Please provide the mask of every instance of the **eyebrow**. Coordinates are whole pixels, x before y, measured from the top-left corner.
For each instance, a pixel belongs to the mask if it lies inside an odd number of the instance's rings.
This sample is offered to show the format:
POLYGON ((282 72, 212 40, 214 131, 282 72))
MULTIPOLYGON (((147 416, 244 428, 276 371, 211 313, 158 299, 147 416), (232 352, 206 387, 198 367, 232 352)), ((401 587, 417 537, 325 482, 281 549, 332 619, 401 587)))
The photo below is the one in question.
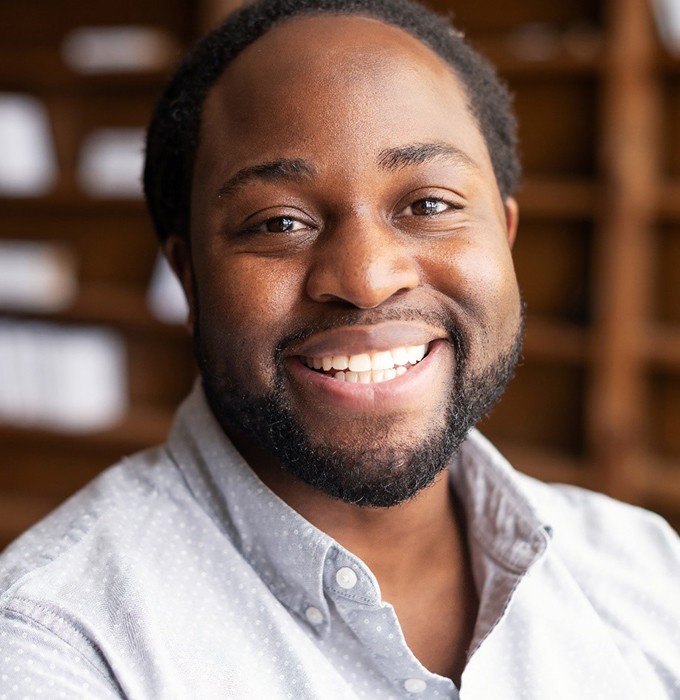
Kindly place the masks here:
POLYGON ((479 165, 466 153, 457 147, 448 144, 433 142, 435 143, 417 143, 386 149, 380 152, 378 159, 379 166, 388 170, 394 170, 422 164, 440 158, 452 161, 466 168, 479 169, 479 165))
POLYGON ((317 171, 312 164, 302 159, 281 159, 245 167, 238 171, 221 185, 217 192, 218 198, 232 195, 254 180, 271 181, 303 180, 314 175, 317 171))

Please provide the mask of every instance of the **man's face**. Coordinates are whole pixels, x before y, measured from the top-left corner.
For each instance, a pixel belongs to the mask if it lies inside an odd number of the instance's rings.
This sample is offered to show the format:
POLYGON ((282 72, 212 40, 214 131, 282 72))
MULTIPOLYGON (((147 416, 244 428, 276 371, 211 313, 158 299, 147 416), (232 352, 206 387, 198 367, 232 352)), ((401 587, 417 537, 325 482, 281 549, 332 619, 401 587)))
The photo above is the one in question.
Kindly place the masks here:
POLYGON ((365 504, 388 505, 406 499, 433 480, 471 425, 496 397, 512 371, 519 347, 521 305, 510 253, 516 222, 514 204, 501 201, 485 142, 468 108, 464 91, 450 68, 424 45, 398 29, 367 18, 324 16, 292 20, 269 32, 237 56, 206 100, 192 188, 191 252, 181 273, 190 301, 201 370, 210 404, 227 432, 275 454, 293 473, 334 496, 365 504))

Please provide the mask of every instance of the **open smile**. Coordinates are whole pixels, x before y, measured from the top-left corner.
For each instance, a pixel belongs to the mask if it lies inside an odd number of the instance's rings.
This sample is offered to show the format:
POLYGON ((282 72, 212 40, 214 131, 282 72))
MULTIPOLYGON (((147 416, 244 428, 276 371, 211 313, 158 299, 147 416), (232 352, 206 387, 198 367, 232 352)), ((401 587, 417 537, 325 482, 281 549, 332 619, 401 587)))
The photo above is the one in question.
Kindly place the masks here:
POLYGON ((301 357, 301 361, 308 367, 342 382, 366 384, 379 383, 392 380, 405 374, 425 357, 429 348, 429 343, 418 345, 397 347, 393 349, 368 353, 327 355, 310 357, 301 357))
POLYGON ((378 324, 346 326, 326 330, 315 334, 288 350, 286 364, 292 384, 304 397, 305 404, 318 406, 325 405, 325 410, 378 413, 420 410, 428 405, 444 383, 449 391, 455 362, 452 345, 442 328, 419 322, 401 321, 386 321, 378 324))

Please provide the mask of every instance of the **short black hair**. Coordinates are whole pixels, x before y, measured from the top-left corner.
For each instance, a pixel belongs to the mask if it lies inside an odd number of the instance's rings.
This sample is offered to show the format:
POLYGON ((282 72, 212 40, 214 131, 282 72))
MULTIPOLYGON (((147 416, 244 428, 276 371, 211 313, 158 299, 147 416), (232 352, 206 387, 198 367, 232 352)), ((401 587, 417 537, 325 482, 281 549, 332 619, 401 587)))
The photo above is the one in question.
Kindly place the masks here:
POLYGON ((404 30, 432 49, 453 69, 467 91, 470 109, 486 142, 500 192, 504 199, 515 191, 519 183, 520 167, 517 151, 516 122, 509 93, 492 66, 473 49, 447 19, 410 0, 259 0, 229 15, 221 25, 198 41, 171 78, 154 109, 147 135, 144 187, 148 208, 158 237, 163 242, 172 232, 188 238, 191 185, 195 156, 198 147, 203 107, 207 95, 233 59, 243 50, 278 24, 293 18, 318 14, 359 15, 374 18, 404 30))

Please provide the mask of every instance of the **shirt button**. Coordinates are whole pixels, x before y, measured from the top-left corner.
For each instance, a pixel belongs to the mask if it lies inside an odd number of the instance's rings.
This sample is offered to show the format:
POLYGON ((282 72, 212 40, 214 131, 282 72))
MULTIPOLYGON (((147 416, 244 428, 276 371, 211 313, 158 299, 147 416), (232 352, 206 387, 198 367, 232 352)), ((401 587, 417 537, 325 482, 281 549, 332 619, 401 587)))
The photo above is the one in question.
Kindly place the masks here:
POLYGON ((319 625, 323 623, 324 619, 323 613, 317 608, 313 606, 309 606, 305 611, 305 615, 307 619, 311 624, 315 625, 319 625))
POLYGON ((348 567, 342 567, 336 573, 336 583, 342 588, 347 590, 352 589, 356 585, 358 580, 357 575, 354 570, 348 567))
POLYGON ((420 679, 416 679, 412 678, 404 681, 404 687, 407 692, 417 694, 421 693, 425 691, 427 686, 426 682, 420 679))

